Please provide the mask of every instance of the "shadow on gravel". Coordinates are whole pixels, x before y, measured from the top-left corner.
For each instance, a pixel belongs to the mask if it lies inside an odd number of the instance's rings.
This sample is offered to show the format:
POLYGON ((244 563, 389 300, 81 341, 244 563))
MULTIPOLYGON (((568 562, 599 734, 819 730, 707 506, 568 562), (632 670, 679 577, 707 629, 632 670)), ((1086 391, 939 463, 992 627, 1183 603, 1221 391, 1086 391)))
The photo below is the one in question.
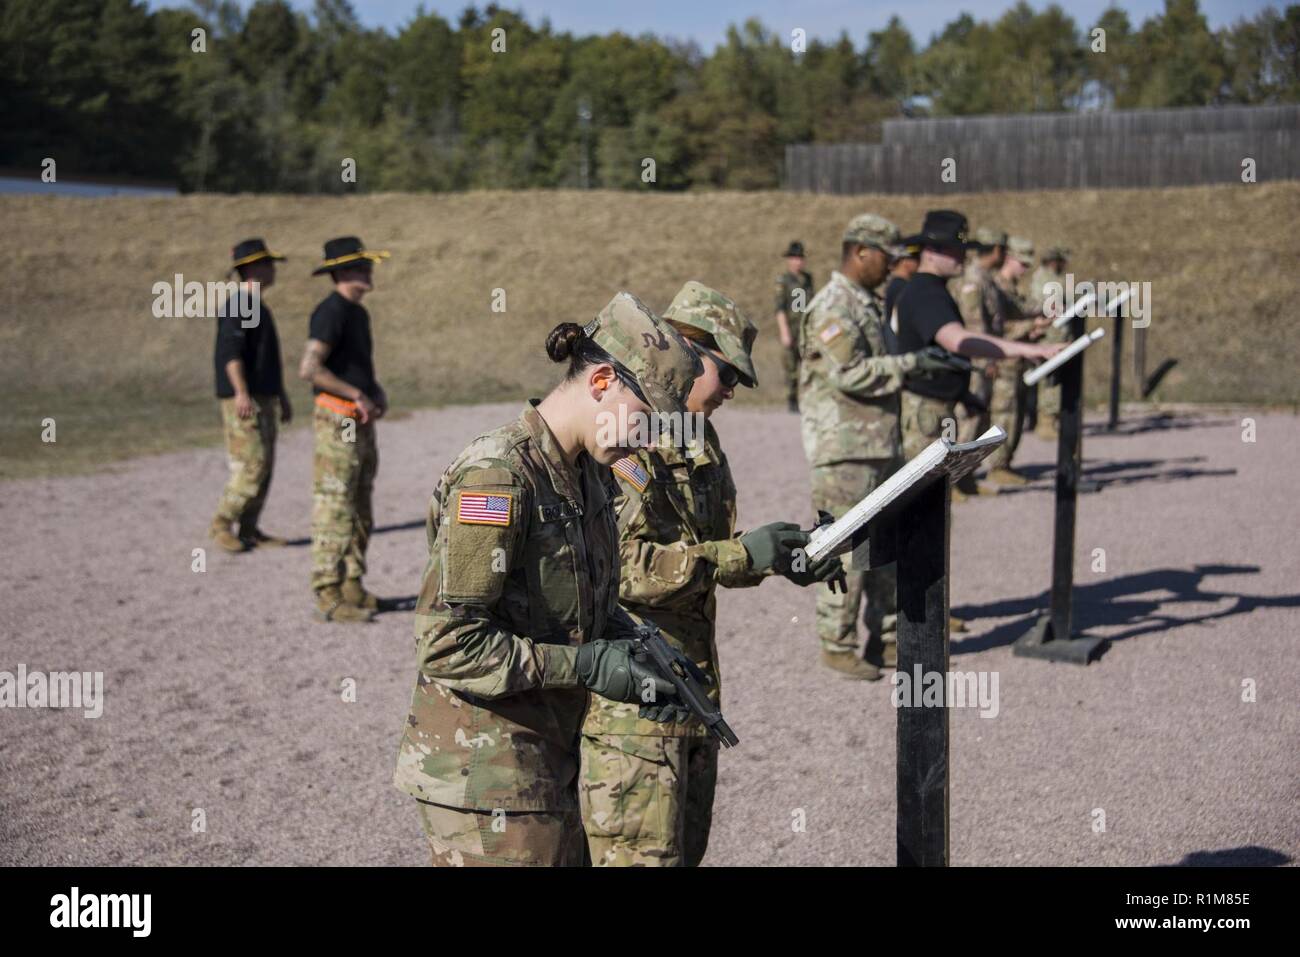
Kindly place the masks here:
MULTIPOLYGON (((401 523, 374 527, 371 532, 372 535, 388 533, 426 527, 426 519, 420 519, 401 523)), ((287 540, 286 547, 302 547, 309 546, 311 542, 310 536, 287 540)))
POLYGON ((1083 431, 1085 436, 1118 436, 1137 435, 1151 432, 1184 430, 1208 428, 1240 427, 1240 421, 1231 419, 1202 417, 1193 415, 1170 413, 1154 413, 1146 416, 1126 420, 1121 418, 1115 431, 1109 431, 1105 423, 1096 421, 1085 423, 1083 431))
POLYGON ((1284 853, 1276 850, 1255 845, 1234 848, 1230 848, 1213 851, 1198 851, 1187 854, 1176 866, 1190 867, 1263 866, 1277 867, 1290 863, 1291 858, 1284 853))
MULTIPOLYGON (((1258 596, 1203 588, 1205 579, 1218 576, 1259 574, 1259 565, 1197 565, 1190 569, 1169 568, 1147 571, 1092 584, 1074 586, 1073 619, 1078 632, 1098 627, 1123 629, 1106 636, 1112 643, 1185 625, 1202 623, 1248 613, 1263 607, 1300 607, 1300 595, 1258 596), (1225 603, 1229 604, 1212 612, 1184 617, 1171 614, 1169 609, 1183 603, 1225 603), (1165 597, 1141 597, 1163 592, 1170 593, 1165 597)), ((1015 616, 1015 620, 996 626, 988 633, 952 641, 951 654, 972 653, 1010 644, 1027 632, 1050 604, 1047 588, 1034 595, 979 605, 963 605, 952 609, 952 614, 977 626, 978 619, 1015 616)))
MULTIPOLYGON (((1121 487, 1146 482, 1168 482, 1209 477, 1229 477, 1237 474, 1236 468, 1220 469, 1196 468, 1196 463, 1206 462, 1205 456, 1190 456, 1171 459, 1151 459, 1112 461, 1101 464, 1084 466, 1083 479, 1096 483, 1100 490, 1113 486, 1121 487)), ((1017 466, 1017 470, 1033 483, 1042 480, 1044 484, 1005 488, 999 493, 999 497, 1028 493, 1054 493, 1054 476, 1056 467, 1054 463, 1017 466)))

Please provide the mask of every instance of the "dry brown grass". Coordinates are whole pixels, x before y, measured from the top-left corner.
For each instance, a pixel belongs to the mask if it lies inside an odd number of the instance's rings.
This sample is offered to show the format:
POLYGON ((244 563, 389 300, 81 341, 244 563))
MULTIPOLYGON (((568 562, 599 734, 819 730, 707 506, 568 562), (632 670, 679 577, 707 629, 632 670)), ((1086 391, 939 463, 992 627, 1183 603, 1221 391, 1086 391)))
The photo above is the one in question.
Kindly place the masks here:
MULTIPOLYGON (((397 407, 522 397, 545 390, 556 374, 541 348, 546 333, 558 320, 586 320, 619 288, 662 308, 685 279, 696 278, 732 294, 765 331, 756 346, 762 388, 738 401, 774 402, 781 398, 779 357, 769 315, 779 252, 791 237, 803 238, 819 285, 835 264, 843 224, 855 213, 875 210, 910 231, 928 208, 942 205, 1045 243, 1060 238, 1073 248, 1076 277, 1151 281, 1155 308, 1148 349, 1150 368, 1169 355, 1181 360, 1158 394, 1168 400, 1293 405, 1299 401, 1300 336, 1294 327, 1300 275, 1283 234, 1300 219, 1300 182, 1231 187, 899 197, 837 197, 779 193, 650 195, 613 192, 550 192, 332 197, 197 196, 157 198, 0 197, 7 288, 0 327, 0 396, 5 402, 0 473, 8 476, 83 469, 109 459, 219 438, 211 392, 212 322, 152 317, 152 284, 181 272, 187 280, 221 279, 234 241, 257 234, 291 257, 266 299, 275 309, 287 365, 295 367, 313 305, 329 291, 327 279, 308 277, 326 237, 352 233, 394 255, 378 269, 378 289, 366 300, 374 319, 379 373, 397 407), (59 422, 58 450, 40 444, 40 420, 49 415, 59 422), (507 312, 498 315, 489 308, 495 288, 506 290, 507 312)), ((1102 398, 1109 362, 1089 363, 1090 396, 1102 398)), ((294 384, 300 410, 307 394, 294 384)))

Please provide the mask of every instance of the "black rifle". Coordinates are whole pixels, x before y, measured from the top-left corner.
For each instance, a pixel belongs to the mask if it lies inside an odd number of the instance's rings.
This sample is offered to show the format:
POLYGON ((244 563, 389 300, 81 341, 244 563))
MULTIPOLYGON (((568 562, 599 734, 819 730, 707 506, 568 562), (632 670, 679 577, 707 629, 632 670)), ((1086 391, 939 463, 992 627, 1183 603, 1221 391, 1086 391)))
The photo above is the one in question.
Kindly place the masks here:
POLYGON ((660 632, 659 628, 651 622, 642 622, 636 626, 633 642, 634 655, 650 659, 664 678, 673 684, 680 700, 705 726, 709 733, 725 747, 732 747, 738 743, 738 738, 725 721, 721 712, 708 697, 705 689, 711 683, 709 678, 688 658, 669 645, 660 632))

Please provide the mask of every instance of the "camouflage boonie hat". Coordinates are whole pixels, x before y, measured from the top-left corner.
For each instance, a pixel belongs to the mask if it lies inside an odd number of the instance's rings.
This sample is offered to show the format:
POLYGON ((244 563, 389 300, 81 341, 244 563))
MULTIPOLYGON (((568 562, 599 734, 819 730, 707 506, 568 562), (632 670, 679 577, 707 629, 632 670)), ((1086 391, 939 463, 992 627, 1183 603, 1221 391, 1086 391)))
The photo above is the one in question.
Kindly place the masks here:
POLYGON ((739 309, 735 302, 721 293, 693 279, 681 288, 663 315, 664 319, 691 326, 711 334, 728 363, 735 367, 744 385, 752 388, 758 384, 751 356, 753 344, 757 334, 757 328, 739 309))
POLYGON ((893 257, 901 254, 899 229, 893 223, 882 217, 872 214, 862 214, 853 218, 848 225, 843 236, 843 241, 877 247, 893 257))
POLYGON ((984 247, 1001 246, 1007 246, 1008 242, 1008 234, 1004 231, 996 230, 990 227, 980 227, 974 231, 972 239, 984 247))
POLYGON ((1008 254, 1019 261, 1028 268, 1033 265, 1034 245, 1029 239, 1023 237, 1011 236, 1008 243, 1008 254))
POLYGON ((584 328, 584 334, 630 373, 654 412, 663 415, 686 415, 685 400, 695 380, 703 371, 702 359, 686 342, 682 336, 635 297, 626 292, 619 292, 584 328))
POLYGON ((1042 258, 1044 262, 1055 260, 1068 261, 1070 254, 1070 250, 1064 246, 1058 245, 1053 245, 1045 248, 1042 258))

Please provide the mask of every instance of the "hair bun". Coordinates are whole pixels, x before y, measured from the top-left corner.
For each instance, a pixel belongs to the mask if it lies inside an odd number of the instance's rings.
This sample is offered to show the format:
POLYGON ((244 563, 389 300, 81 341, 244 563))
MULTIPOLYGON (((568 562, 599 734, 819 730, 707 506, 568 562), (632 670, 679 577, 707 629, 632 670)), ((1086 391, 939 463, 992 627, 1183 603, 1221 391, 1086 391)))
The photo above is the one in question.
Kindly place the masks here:
POLYGON ((583 328, 574 322, 563 322, 556 326, 549 334, 546 343, 546 351, 551 360, 555 362, 562 362, 571 358, 576 351, 579 341, 584 335, 583 328))

